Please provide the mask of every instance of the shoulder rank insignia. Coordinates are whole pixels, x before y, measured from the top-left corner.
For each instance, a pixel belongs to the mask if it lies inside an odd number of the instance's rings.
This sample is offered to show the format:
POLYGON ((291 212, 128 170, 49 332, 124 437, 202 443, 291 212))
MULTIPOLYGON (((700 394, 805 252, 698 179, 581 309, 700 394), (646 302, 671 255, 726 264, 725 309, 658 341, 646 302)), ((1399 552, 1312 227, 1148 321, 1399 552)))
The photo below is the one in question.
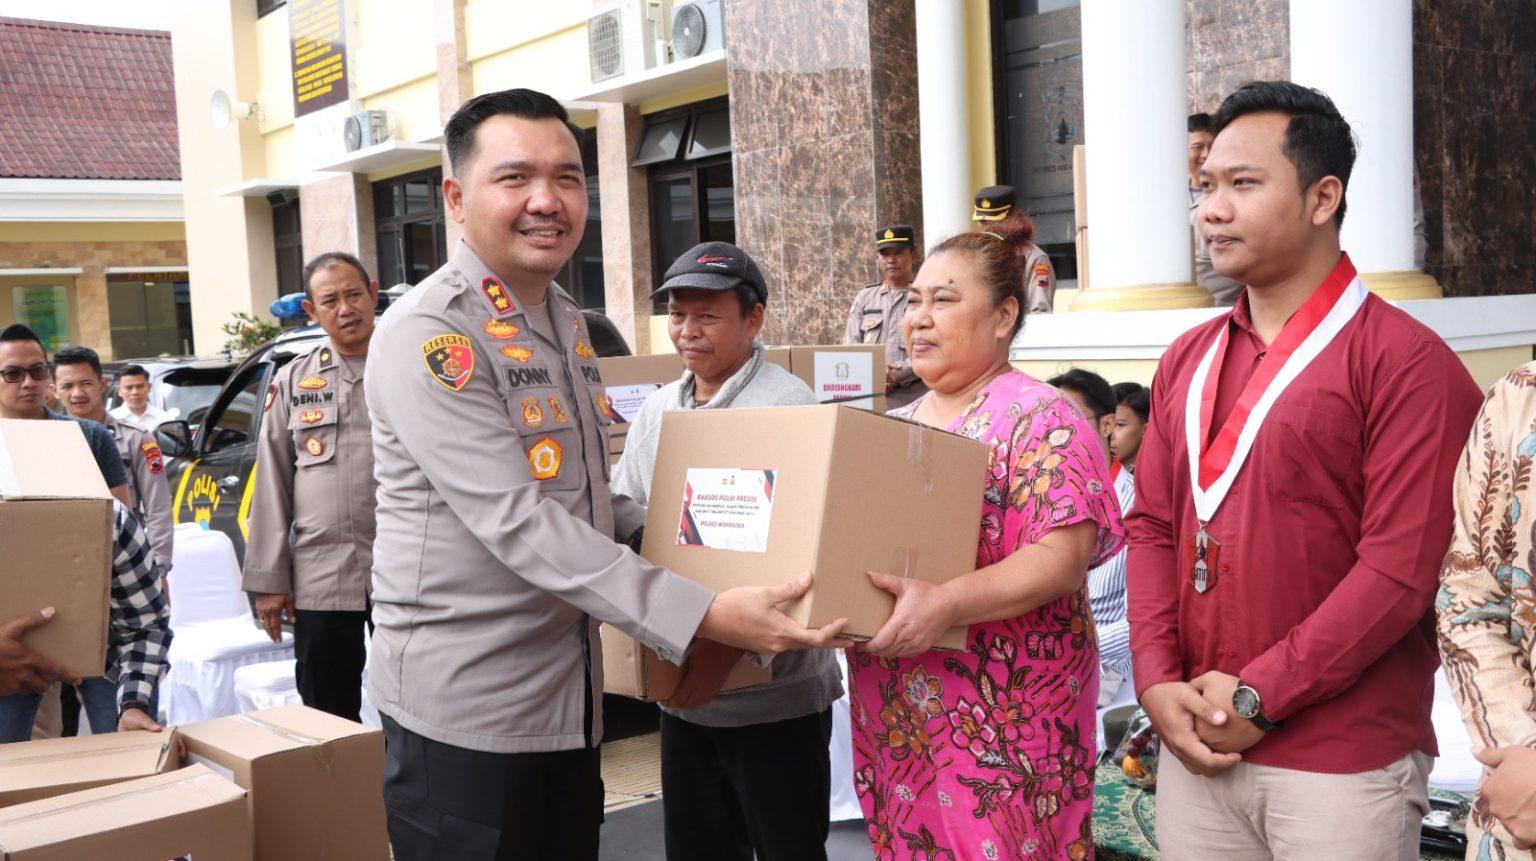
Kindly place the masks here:
POLYGON ((321 420, 325 417, 325 413, 321 410, 317 409, 305 409, 298 417, 300 422, 307 425, 313 424, 321 420))
POLYGON ((430 339, 423 343, 421 348, 425 364, 434 379, 447 388, 456 392, 463 389, 472 376, 475 365, 475 356, 469 338, 455 334, 443 334, 430 339))
POLYGON ((276 399, 278 394, 278 387, 276 383, 271 383, 268 388, 263 405, 263 412, 268 411, 276 399))
POLYGON ((523 425, 531 429, 536 429, 542 426, 546 420, 537 397, 530 396, 523 399, 521 404, 523 425))
POLYGON ((569 420, 558 397, 550 396, 548 402, 553 414, 555 421, 562 424, 568 424, 569 420))
POLYGON ((866 312, 865 316, 860 325, 862 330, 868 331, 880 328, 884 323, 883 313, 877 312, 866 312))
POLYGON ((506 288, 495 278, 489 277, 482 281, 481 290, 491 307, 494 315, 498 318, 508 316, 516 311, 515 303, 506 288))
POLYGON ((595 358, 595 352, 591 346, 584 340, 578 340, 573 348, 573 352, 579 357, 586 360, 590 360, 595 358))
POLYGON ((329 366, 332 362, 332 355, 330 349, 326 348, 320 352, 319 359, 322 365, 329 366))
POLYGON ((311 436, 307 440, 305 444, 306 451, 313 457, 319 457, 324 453, 325 449, 324 445, 319 438, 311 436))
POLYGON ((534 354, 532 350, 515 344, 509 344, 502 347, 499 351, 502 355, 519 363, 526 364, 533 358, 534 354))
POLYGON ((317 376, 309 376, 298 381, 297 386, 302 389, 311 390, 323 389, 327 386, 327 382, 324 378, 317 376))
POLYGON ((483 327, 486 334, 499 340, 510 340, 520 335, 520 328, 512 323, 492 318, 487 320, 483 327))
POLYGON ((140 450, 144 455, 148 466, 151 472, 155 474, 160 474, 163 470, 163 457, 161 449, 155 441, 146 441, 140 445, 140 450))
POLYGON ((540 481, 546 481, 557 477, 561 468, 563 451, 559 443, 549 437, 545 437, 533 445, 528 451, 528 459, 533 476, 540 481))

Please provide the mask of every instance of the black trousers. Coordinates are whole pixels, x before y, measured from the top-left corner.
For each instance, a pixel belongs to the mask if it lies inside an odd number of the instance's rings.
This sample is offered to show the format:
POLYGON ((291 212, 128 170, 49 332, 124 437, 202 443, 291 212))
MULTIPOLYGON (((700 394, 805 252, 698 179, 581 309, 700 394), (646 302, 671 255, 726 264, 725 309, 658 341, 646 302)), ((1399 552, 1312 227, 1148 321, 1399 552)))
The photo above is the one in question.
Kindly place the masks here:
POLYGON ((598 748, 543 753, 499 754, 465 749, 431 740, 400 726, 388 716, 382 716, 387 752, 382 786, 395 861, 597 861, 604 794, 598 748))
POLYGON ((831 709, 804 717, 749 726, 723 728, 699 726, 665 713, 661 717, 661 753, 665 838, 668 861, 750 861, 786 861, 824 861, 829 828, 831 709))
POLYGON ((366 657, 363 628, 369 623, 369 613, 365 611, 331 611, 297 610, 294 628, 294 647, 296 662, 296 685, 304 705, 356 722, 360 720, 362 674, 366 657))

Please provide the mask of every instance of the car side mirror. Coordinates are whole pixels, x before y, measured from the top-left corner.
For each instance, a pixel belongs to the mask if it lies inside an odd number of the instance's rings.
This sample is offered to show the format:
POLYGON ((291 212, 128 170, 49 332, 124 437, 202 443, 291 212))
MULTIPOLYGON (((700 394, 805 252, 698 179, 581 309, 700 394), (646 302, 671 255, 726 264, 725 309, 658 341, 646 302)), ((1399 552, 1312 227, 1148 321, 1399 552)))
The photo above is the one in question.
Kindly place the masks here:
POLYGON ((160 424, 155 432, 155 438, 165 456, 173 458, 190 456, 192 452, 192 432, 189 424, 182 420, 170 420, 160 424))

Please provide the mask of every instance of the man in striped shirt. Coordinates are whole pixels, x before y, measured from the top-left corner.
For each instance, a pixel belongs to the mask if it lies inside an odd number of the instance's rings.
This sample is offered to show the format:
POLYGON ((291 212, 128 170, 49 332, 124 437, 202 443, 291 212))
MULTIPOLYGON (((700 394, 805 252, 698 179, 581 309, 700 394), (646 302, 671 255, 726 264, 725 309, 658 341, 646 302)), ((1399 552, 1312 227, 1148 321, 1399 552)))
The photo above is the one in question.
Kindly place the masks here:
MULTIPOLYGON (((1126 550, 1123 546, 1112 558, 1088 572, 1089 600, 1099 641, 1101 672, 1099 708, 1108 705, 1131 674, 1131 658, 1126 597, 1126 550)), ((1113 388, 1101 375, 1079 368, 1074 368, 1048 380, 1080 409, 1098 431, 1106 458, 1110 457, 1108 436, 1115 422, 1116 400, 1113 388)), ((1122 515, 1133 506, 1135 494, 1134 481, 1130 470, 1122 469, 1111 457, 1111 472, 1122 515)))
MULTIPOLYGON (((167 652, 171 639, 168 608, 163 591, 163 571, 150 552, 148 537, 142 525, 122 503, 114 500, 114 550, 110 596, 109 647, 113 654, 106 664, 104 676, 116 678, 116 729, 120 731, 143 729, 157 731, 162 729, 152 716, 156 687, 168 664, 167 652)), ((0 744, 28 740, 42 695, 25 692, 0 697, 0 744)))

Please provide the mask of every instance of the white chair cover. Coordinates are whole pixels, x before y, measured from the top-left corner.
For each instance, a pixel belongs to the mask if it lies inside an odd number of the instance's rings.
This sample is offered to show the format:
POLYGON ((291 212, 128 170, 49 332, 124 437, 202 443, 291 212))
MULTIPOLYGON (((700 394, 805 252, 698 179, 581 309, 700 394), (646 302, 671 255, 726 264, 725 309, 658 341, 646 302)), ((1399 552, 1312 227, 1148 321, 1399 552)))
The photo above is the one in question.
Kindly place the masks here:
POLYGON ((294 660, 282 660, 241 666, 234 671, 234 687, 238 708, 241 713, 272 708, 289 704, 299 703, 301 699, 296 689, 294 660))
POLYGON ((831 783, 830 788, 830 820, 834 822, 862 819, 863 815, 854 786, 851 729, 850 684, 846 662, 843 652, 839 649, 835 653, 846 693, 832 705, 832 732, 829 746, 831 783))
POLYGON ((235 669, 247 665, 293 658, 292 636, 286 632, 278 645, 256 627, 247 597, 240 587, 239 565, 231 542, 223 533, 183 525, 178 527, 171 581, 171 623, 173 637, 168 656, 170 670, 160 686, 160 703, 164 722, 173 725, 236 714, 240 711, 235 692, 235 669))
POLYGON ((1474 791, 1482 775, 1483 767, 1472 754, 1474 745, 1464 723, 1461 711, 1442 667, 1435 675, 1435 694, 1431 717, 1437 739, 1440 755, 1436 760, 1428 780, 1431 787, 1453 792, 1468 794, 1474 791))

